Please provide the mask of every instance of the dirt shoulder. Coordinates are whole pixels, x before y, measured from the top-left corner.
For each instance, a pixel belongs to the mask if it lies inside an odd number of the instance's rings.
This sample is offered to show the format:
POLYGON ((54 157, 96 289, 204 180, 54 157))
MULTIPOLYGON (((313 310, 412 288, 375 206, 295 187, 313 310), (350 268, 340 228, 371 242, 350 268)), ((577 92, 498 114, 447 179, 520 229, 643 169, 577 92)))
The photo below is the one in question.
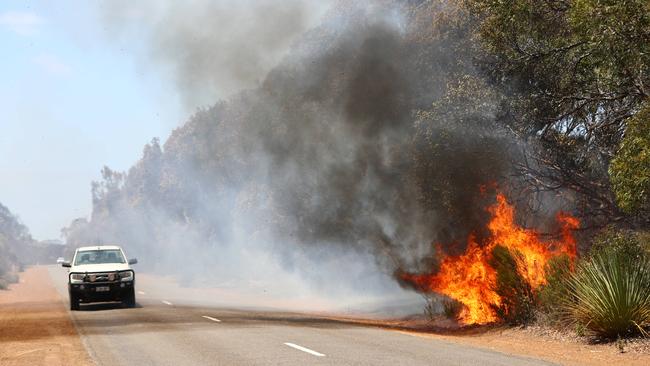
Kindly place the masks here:
POLYGON ((20 274, 20 283, 11 285, 8 290, 0 291, 0 364, 10 366, 17 365, 46 365, 50 366, 63 365, 93 365, 69 316, 62 300, 55 288, 45 267, 32 267, 20 274))
POLYGON ((415 336, 446 340, 456 343, 461 343, 477 347, 489 349, 508 354, 519 355, 541 359, 565 365, 588 365, 601 366, 624 365, 650 365, 650 355, 628 351, 621 353, 614 344, 583 344, 573 341, 562 341, 539 335, 520 329, 505 328, 500 330, 494 329, 479 334, 469 335, 450 335, 415 332, 410 331, 405 333, 415 336))
POLYGON ((620 352, 615 342, 600 344, 591 344, 582 339, 557 333, 541 328, 534 327, 524 328, 517 328, 497 326, 462 329, 452 329, 441 327, 433 329, 429 322, 419 321, 393 321, 361 319, 327 316, 332 319, 386 328, 411 336, 428 338, 463 344, 474 347, 488 349, 507 354, 536 358, 564 365, 586 365, 601 366, 624 365, 650 365, 650 339, 638 339, 624 342, 624 353, 620 352))

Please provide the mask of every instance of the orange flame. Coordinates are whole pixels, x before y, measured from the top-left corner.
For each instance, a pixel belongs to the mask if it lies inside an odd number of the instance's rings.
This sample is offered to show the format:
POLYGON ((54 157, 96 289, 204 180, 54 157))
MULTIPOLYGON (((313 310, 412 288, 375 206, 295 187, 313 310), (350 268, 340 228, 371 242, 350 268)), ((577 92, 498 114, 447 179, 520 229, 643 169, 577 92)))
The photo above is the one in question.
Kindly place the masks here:
POLYGON ((545 266, 552 257, 566 253, 572 261, 576 255, 576 243, 571 231, 579 227, 579 220, 565 213, 558 213, 557 220, 562 227, 561 240, 542 241, 538 233, 533 230, 520 227, 514 221, 514 208, 507 201, 504 195, 499 193, 495 204, 487 209, 492 216, 488 226, 490 236, 483 245, 479 245, 473 236, 469 237, 465 253, 458 256, 447 256, 442 259, 439 271, 435 274, 402 274, 402 279, 411 283, 421 290, 442 293, 464 304, 458 319, 465 324, 483 324, 498 321, 493 307, 501 305, 503 299, 495 292, 496 282, 496 271, 488 264, 495 246, 500 245, 512 251, 521 254, 518 264, 518 270, 523 279, 535 290, 546 283, 545 266))

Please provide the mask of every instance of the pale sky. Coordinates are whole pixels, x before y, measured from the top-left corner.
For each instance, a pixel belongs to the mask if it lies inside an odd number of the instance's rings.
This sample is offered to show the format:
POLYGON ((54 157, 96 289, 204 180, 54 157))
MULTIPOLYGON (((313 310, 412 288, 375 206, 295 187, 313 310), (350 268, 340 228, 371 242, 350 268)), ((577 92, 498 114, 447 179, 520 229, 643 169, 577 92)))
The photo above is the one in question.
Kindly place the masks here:
POLYGON ((86 217, 91 213, 90 182, 99 179, 101 167, 105 165, 118 170, 126 170, 139 158, 143 145, 155 137, 165 138, 191 113, 180 104, 172 83, 165 76, 144 70, 132 54, 142 40, 136 35, 124 37, 118 42, 109 35, 99 18, 101 2, 79 1, 12 1, 2 0, 0 7, 0 200, 27 225, 36 239, 60 238, 60 229, 76 217, 86 217))

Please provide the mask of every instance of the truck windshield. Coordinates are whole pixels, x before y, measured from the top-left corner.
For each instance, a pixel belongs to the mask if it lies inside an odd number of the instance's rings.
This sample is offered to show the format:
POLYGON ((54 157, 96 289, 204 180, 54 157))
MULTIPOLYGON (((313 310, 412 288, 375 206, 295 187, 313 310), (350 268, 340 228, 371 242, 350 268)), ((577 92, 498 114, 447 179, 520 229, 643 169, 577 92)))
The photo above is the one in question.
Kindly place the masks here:
POLYGON ((112 249, 114 250, 94 250, 84 251, 78 252, 76 256, 74 265, 94 264, 113 263, 125 263, 124 258, 120 250, 112 249))

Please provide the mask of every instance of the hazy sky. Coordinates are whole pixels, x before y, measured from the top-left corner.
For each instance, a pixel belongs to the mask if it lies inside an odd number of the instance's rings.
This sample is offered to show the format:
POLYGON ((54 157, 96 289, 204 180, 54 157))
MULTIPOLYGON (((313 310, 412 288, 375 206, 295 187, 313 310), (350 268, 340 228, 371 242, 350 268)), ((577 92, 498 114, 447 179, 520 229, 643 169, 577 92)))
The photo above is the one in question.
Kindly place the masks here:
POLYGON ((99 18, 101 2, 73 1, 12 1, 2 0, 0 7, 0 201, 20 217, 37 239, 59 238, 61 228, 77 217, 87 216, 91 211, 90 182, 99 178, 102 166, 107 165, 114 169, 125 170, 140 156, 143 145, 155 137, 166 139, 171 131, 190 113, 181 106, 170 79, 141 69, 132 53, 142 40, 135 34, 116 42, 108 33, 99 18))

